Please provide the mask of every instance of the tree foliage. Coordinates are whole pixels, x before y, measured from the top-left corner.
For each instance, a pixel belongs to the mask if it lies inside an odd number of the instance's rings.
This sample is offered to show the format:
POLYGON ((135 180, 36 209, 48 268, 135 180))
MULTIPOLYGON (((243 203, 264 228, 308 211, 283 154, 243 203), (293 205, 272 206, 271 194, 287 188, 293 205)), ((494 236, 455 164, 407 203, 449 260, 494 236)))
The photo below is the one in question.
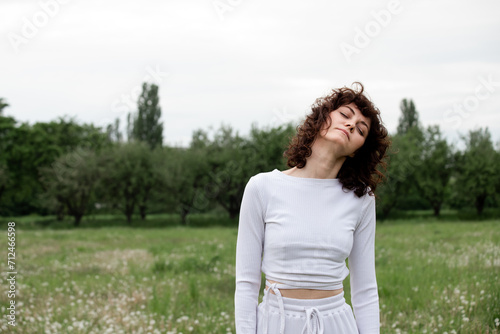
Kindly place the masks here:
POLYGON ((158 86, 154 84, 143 83, 142 92, 138 100, 138 111, 133 120, 133 127, 131 131, 132 139, 139 141, 146 142, 151 149, 162 146, 163 138, 163 125, 160 121, 161 115, 161 108, 159 105, 158 86))
POLYGON ((252 170, 248 171, 251 175, 259 171, 266 170, 271 170, 275 168, 282 170, 289 168, 286 160, 283 155, 286 150, 291 139, 295 134, 295 127, 290 123, 273 128, 267 128, 259 129, 256 125, 252 125, 249 138, 246 148, 248 151, 248 160, 252 161, 251 166, 252 170))
POLYGON ((1 201, 2 195, 9 183, 9 180, 8 171, 5 165, 4 164, 0 164, 0 203, 1 201))
POLYGON ((426 129, 424 141, 422 146, 421 167, 417 169, 416 184, 420 195, 429 203, 433 210, 435 217, 439 215, 443 203, 448 190, 448 185, 453 169, 454 157, 452 149, 442 135, 438 126, 430 126, 426 129))
POLYGON ((102 178, 102 185, 100 192, 102 200, 113 208, 117 208, 125 214, 127 222, 131 222, 134 211, 136 207, 140 208, 142 217, 145 218, 148 200, 151 189, 156 183, 156 176, 153 172, 153 152, 148 147, 146 143, 138 142, 134 143, 120 143, 115 145, 101 155, 101 163, 105 168, 102 178))
POLYGON ((471 130, 467 135, 462 137, 466 145, 465 151, 458 156, 457 170, 458 172, 456 184, 457 187, 456 192, 458 198, 465 202, 473 203, 479 215, 482 214, 486 200, 490 196, 494 195, 498 181, 497 152, 494 148, 488 128, 481 128, 477 130, 471 130))
MULTIPOLYGON (((3 195, 11 183, 9 173, 8 159, 7 152, 10 151, 14 144, 13 139, 13 133, 15 130, 15 120, 11 117, 4 117, 0 115, 0 214, 6 202, 2 200, 3 195)), ((0 99, 0 106, 2 102, 0 99)))
POLYGON ((419 116, 414 103, 412 99, 403 99, 400 104, 401 115, 399 121, 397 129, 397 134, 402 135, 406 134, 410 129, 415 128, 420 128, 419 120, 419 116))
POLYGON ((112 142, 123 142, 124 138, 122 133, 120 130, 120 119, 116 118, 114 123, 108 125, 106 129, 107 137, 108 135, 108 140, 112 142))
POLYGON ((392 209, 402 202, 414 189, 418 170, 422 165, 421 155, 422 149, 422 132, 417 128, 411 128, 406 134, 397 134, 391 137, 392 144, 388 152, 388 166, 385 174, 387 177, 384 183, 377 188, 377 210, 380 216, 384 218, 388 216, 392 209))
POLYGON ((4 98, 0 98, 0 116, 2 116, 3 110, 4 109, 9 106, 9 105, 4 98))
POLYGON ((189 148, 175 147, 166 147, 163 152, 163 160, 158 164, 163 186, 162 196, 165 200, 172 199, 176 208, 180 215, 182 224, 187 225, 188 221, 187 217, 189 213, 198 212, 203 212, 213 207, 213 199, 205 196, 205 186, 208 182, 209 177, 207 172, 208 168, 207 156, 205 151, 195 146, 189 148))
POLYGON ((98 151, 109 144, 105 134, 91 124, 79 124, 72 119, 61 118, 57 121, 46 123, 36 123, 32 125, 27 123, 17 124, 13 118, 0 116, 0 161, 6 171, 10 180, 4 191, 0 214, 17 215, 27 214, 43 210, 46 206, 39 203, 40 194, 44 191, 39 178, 39 168, 50 166, 58 157, 80 148, 85 148, 98 151))
POLYGON ((196 195, 203 196, 207 201, 213 199, 228 212, 230 217, 233 218, 238 214, 246 177, 243 172, 244 170, 243 165, 246 160, 244 152, 245 139, 234 132, 231 126, 220 125, 222 126, 215 132, 214 139, 207 148, 208 175, 209 179, 204 188, 204 192, 196 195))
POLYGON ((55 203, 59 204, 58 208, 65 207, 69 215, 73 216, 75 226, 79 225, 82 218, 88 211, 91 207, 95 196, 95 189, 97 184, 101 178, 101 171, 95 154, 92 150, 79 148, 74 151, 58 157, 51 167, 41 167, 40 172, 41 176, 40 179, 45 189, 45 193, 44 198, 47 204, 51 206, 55 203))
MULTIPOLYGON (((237 217, 246 183, 256 173, 288 168, 283 153, 295 131, 294 125, 290 124, 272 128, 262 128, 252 125, 248 136, 242 136, 229 125, 221 125, 219 129, 210 132, 200 129, 193 132, 189 148, 163 146, 161 116, 157 86, 145 84, 138 102, 138 114, 131 115, 127 130, 129 141, 124 142, 118 119, 103 130, 90 124, 79 124, 73 119, 61 118, 53 122, 19 123, 12 117, 0 116, 0 215, 46 214, 53 213, 60 219, 66 214, 73 216, 76 225, 92 210, 109 213, 121 210, 129 223, 135 213, 143 219, 152 212, 179 212, 183 224, 188 224, 190 213, 225 212, 232 218, 237 217)), ((424 130, 420 126, 418 113, 412 100, 404 99, 401 103, 401 113, 397 133, 391 136, 393 146, 389 149, 387 180, 377 190, 377 207, 380 217, 385 217, 394 210, 425 208, 432 209, 437 216, 444 207, 463 208, 474 207, 480 215, 485 208, 497 206, 500 201, 500 153, 493 146, 488 130, 476 130, 463 137, 466 148, 460 152, 447 143, 438 126, 431 126, 424 130)), ((4 99, 0 99, 0 111, 8 106, 4 99)))

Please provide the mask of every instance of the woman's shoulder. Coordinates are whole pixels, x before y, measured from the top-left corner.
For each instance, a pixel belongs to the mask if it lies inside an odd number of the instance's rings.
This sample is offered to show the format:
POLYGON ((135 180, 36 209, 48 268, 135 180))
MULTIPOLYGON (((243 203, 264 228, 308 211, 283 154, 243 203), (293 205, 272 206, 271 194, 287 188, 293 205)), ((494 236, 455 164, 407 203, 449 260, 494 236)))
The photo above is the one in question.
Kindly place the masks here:
POLYGON ((273 187, 272 185, 273 183, 271 179, 272 177, 272 171, 267 172, 260 172, 253 175, 249 178, 246 184, 244 192, 248 196, 252 196, 259 199, 264 207, 266 206, 268 201, 269 195, 273 187))
POLYGON ((365 194, 364 194, 358 199, 366 206, 368 206, 375 202, 375 196, 371 191, 370 187, 367 187, 365 194))
POLYGON ((343 190, 344 195, 347 196, 349 201, 362 212, 366 211, 371 206, 375 205, 375 196, 369 192, 369 187, 364 194, 360 196, 356 195, 354 190, 344 189, 343 190))
POLYGON ((264 187, 269 184, 269 182, 273 179, 274 175, 274 170, 272 171, 259 172, 251 176, 248 181, 248 184, 252 184, 259 187, 259 188, 264 187))

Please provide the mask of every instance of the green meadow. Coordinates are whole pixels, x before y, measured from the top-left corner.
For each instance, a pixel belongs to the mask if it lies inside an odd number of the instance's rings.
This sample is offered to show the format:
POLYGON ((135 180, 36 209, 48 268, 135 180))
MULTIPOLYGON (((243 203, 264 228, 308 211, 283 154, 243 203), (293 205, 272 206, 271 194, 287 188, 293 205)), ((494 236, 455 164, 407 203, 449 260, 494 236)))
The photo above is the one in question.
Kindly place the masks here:
MULTIPOLYGON (((234 333, 235 252, 237 228, 233 226, 204 227, 203 219, 198 220, 197 226, 182 227, 175 223, 161 225, 161 216, 144 227, 139 221, 130 226, 114 222, 111 216, 106 227, 98 227, 107 217, 82 222, 82 228, 59 226, 43 227, 44 223, 21 218, 16 227, 16 327, 8 325, 6 316, 8 303, 6 275, 1 276, 0 308, 2 312, 0 332, 17 333, 234 333)), ((386 221, 377 225, 376 260, 380 300, 382 333, 500 333, 500 222, 496 220, 466 221, 405 220, 386 221)), ((1 223, 4 233, 0 243, 4 272, 7 260, 7 220, 1 223)), ((349 281, 345 279, 346 296, 349 302, 349 281)))

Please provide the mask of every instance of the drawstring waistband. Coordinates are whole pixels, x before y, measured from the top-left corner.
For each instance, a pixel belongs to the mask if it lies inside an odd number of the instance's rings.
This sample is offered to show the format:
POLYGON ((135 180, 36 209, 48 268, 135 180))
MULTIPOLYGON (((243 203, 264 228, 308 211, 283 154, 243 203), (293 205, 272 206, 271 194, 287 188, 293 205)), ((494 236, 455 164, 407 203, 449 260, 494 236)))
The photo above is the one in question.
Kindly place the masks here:
MULTIPOLYGON (((344 293, 342 292, 341 294, 330 297, 319 299, 293 299, 295 305, 287 305, 287 309, 291 312, 304 312, 305 314, 306 321, 301 334, 324 334, 324 327, 322 311, 330 310, 341 306, 345 304, 345 301, 343 297, 344 293)), ((288 299, 288 298, 282 296, 280 291, 277 287, 277 283, 271 283, 266 280, 266 285, 270 289, 264 291, 264 297, 263 301, 265 305, 264 326, 264 334, 268 334, 268 322, 269 306, 270 302, 269 298, 270 290, 272 290, 276 296, 278 306, 280 315, 280 330, 279 334, 284 334, 285 324, 285 310, 283 298, 288 299)), ((276 306, 276 300, 270 300, 276 306)))
POLYGON ((309 308, 311 309, 306 309, 306 323, 303 329, 302 334, 323 334, 324 332, 324 328, 322 316, 320 312, 317 308, 309 308))
MULTIPOLYGON (((284 334, 285 322, 284 307, 282 298, 281 293, 278 288, 276 288, 277 283, 274 283, 270 285, 267 285, 268 281, 266 281, 266 286, 270 286, 268 287, 278 296, 278 300, 280 313, 280 334, 284 334)), ((264 334, 268 334, 268 320, 269 306, 268 297, 269 293, 268 291, 265 295, 264 300, 266 308, 265 314, 264 329, 264 334)))

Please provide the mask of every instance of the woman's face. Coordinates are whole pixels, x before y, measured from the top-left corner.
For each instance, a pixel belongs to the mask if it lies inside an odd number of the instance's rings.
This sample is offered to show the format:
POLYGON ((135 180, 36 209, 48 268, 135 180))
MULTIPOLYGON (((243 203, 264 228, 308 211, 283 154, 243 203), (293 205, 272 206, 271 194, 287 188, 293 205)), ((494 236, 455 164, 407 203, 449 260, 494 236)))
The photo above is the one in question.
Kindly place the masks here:
POLYGON ((362 147, 370 130, 371 120, 363 115, 354 103, 350 103, 330 112, 331 126, 327 129, 327 125, 326 121, 320 135, 326 140, 334 142, 342 147, 341 151, 344 156, 354 156, 354 154, 358 149, 362 147))

